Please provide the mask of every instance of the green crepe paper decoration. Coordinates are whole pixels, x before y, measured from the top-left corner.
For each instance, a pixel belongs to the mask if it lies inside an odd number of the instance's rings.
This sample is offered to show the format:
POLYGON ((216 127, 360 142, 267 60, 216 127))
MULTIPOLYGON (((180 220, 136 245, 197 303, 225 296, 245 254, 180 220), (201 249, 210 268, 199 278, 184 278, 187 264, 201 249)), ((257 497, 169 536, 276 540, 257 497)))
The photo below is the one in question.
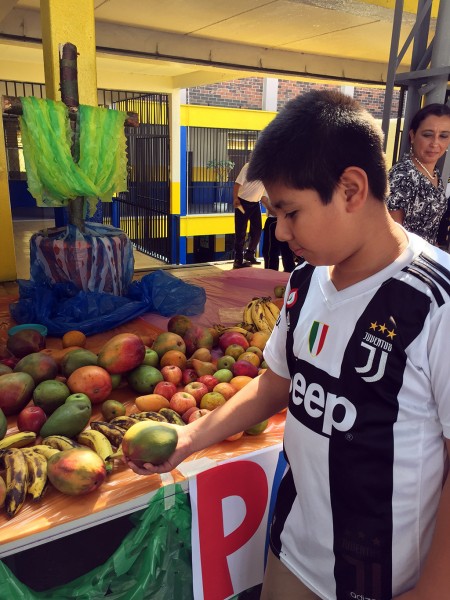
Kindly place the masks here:
POLYGON ((98 198, 105 202, 110 201, 115 193, 126 191, 127 172, 126 139, 124 131, 124 124, 127 116, 125 112, 83 105, 79 106, 77 115, 78 121, 80 157, 77 165, 74 161, 71 152, 71 143, 72 131, 70 127, 67 107, 62 103, 30 96, 21 98, 23 114, 20 118, 20 125, 29 191, 35 199, 38 206, 57 207, 67 206, 69 200, 81 196, 88 200, 90 215, 94 214, 98 198))
POLYGON ((160 488, 145 511, 131 515, 136 526, 125 537, 122 543, 107 561, 84 575, 66 584, 50 590, 39 592, 34 591, 20 582, 4 563, 0 562, 0 598, 6 598, 26 600, 101 600, 105 598, 109 600, 189 600, 193 599, 191 555, 191 511, 188 497, 179 484, 174 484, 175 503, 166 511, 164 499, 168 489, 160 488))

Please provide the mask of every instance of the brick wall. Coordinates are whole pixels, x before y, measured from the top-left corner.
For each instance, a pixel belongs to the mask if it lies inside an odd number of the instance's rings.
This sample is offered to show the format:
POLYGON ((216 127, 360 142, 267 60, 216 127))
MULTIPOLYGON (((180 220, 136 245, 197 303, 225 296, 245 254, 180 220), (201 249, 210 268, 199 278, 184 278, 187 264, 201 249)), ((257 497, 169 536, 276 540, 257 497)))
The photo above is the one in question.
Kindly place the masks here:
MULTIPOLYGON (((191 88, 187 91, 187 103, 195 105, 228 107, 261 110, 262 104, 263 78, 247 78, 232 81, 191 88)), ((277 109, 279 110, 292 98, 311 89, 340 89, 339 85, 325 83, 321 84, 279 79, 278 84, 278 104, 277 109)), ((354 97, 376 118, 382 118, 384 99, 384 89, 361 87, 355 86, 354 97)), ((399 97, 399 92, 394 89, 391 114, 392 119, 397 116, 399 97)))

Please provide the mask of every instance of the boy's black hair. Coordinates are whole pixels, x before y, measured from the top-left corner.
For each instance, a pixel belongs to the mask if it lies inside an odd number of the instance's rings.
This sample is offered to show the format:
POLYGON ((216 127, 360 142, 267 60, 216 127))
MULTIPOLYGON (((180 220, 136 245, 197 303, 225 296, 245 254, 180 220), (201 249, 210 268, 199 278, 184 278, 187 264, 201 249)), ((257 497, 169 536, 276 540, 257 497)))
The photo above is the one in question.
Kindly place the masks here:
POLYGON ((384 201, 387 189, 387 170, 382 146, 383 136, 382 131, 372 116, 354 99, 339 92, 322 90, 308 92, 289 101, 276 117, 262 132, 252 153, 247 176, 248 180, 260 180, 266 185, 281 183, 294 189, 313 189, 318 192, 324 204, 328 204, 344 170, 351 166, 359 167, 366 172, 371 193, 377 199, 384 201))
POLYGON ((447 104, 432 103, 424 107, 417 112, 412 119, 409 129, 415 133, 423 120, 427 117, 431 115, 440 117, 443 116, 450 116, 450 108, 447 104))

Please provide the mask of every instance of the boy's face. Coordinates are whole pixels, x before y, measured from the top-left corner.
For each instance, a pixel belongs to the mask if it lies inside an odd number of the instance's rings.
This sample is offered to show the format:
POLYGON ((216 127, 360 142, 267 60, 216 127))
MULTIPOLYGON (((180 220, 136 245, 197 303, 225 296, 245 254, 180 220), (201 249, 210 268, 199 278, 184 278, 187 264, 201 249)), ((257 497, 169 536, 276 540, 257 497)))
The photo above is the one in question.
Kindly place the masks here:
POLYGON ((302 190, 290 188, 280 184, 265 186, 270 199, 270 203, 277 217, 276 236, 278 240, 287 242, 295 255, 303 257, 307 262, 314 266, 325 265, 336 265, 344 261, 356 250, 359 243, 359 237, 355 221, 347 209, 346 195, 342 184, 338 184, 330 203, 326 205, 321 202, 319 194, 314 190, 310 189, 302 190))

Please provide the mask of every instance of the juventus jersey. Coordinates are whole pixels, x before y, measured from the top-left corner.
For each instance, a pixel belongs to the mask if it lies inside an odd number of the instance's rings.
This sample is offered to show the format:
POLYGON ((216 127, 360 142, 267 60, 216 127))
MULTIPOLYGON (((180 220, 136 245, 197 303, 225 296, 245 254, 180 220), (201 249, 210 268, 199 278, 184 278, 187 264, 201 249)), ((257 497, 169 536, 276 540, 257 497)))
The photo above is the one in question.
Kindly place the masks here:
POLYGON ((328 268, 303 264, 292 273, 278 323, 265 349, 265 360, 275 373, 292 381, 285 429, 284 448, 288 466, 281 483, 271 528, 271 548, 284 564, 323 600, 388 600, 414 586, 430 544, 447 461, 444 438, 450 438, 450 382, 448 360, 450 325, 450 256, 409 232, 409 247, 395 262, 371 277, 338 292, 330 280, 328 268))

